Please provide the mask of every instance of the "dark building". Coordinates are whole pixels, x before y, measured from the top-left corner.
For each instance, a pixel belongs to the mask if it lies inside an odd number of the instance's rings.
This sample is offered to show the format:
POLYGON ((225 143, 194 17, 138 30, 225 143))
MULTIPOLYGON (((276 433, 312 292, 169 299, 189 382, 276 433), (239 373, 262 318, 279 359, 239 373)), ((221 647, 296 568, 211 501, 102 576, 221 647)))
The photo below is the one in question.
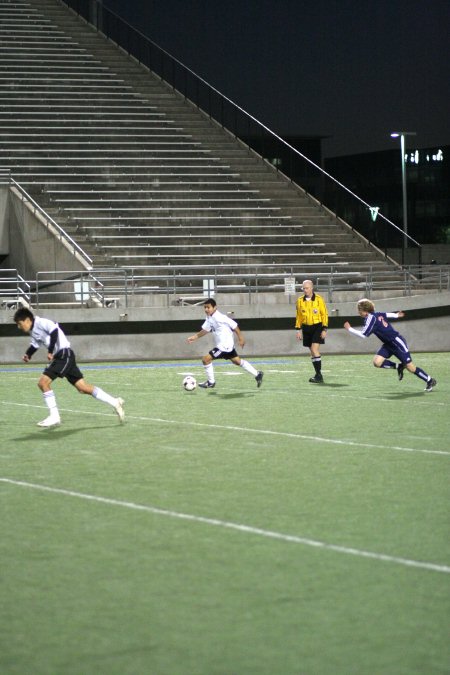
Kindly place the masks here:
MULTIPOLYGON (((450 145, 432 148, 410 149, 405 150, 405 169, 407 193, 408 221, 408 234, 421 244, 450 244, 450 145)), ((325 159, 325 170, 372 206, 379 207, 381 213, 398 226, 403 227, 402 168, 400 147, 391 150, 325 159)), ((390 246, 390 242, 379 242, 385 246, 390 246)))

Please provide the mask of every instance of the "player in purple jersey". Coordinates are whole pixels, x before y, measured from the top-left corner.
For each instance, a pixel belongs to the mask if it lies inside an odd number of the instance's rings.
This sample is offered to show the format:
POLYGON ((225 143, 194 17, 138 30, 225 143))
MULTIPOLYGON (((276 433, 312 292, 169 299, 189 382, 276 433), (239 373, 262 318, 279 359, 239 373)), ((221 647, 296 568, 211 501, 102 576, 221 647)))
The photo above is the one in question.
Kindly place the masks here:
POLYGON ((344 323, 344 328, 358 337, 365 338, 373 334, 377 336, 383 344, 374 356, 373 362, 374 366, 379 368, 396 369, 398 374, 398 379, 402 381, 405 368, 410 372, 416 375, 426 383, 425 391, 429 392, 437 385, 436 380, 414 364, 405 339, 395 330, 388 320, 401 318, 405 315, 403 311, 393 312, 375 312, 375 307, 373 302, 363 297, 357 304, 358 314, 366 320, 361 330, 353 329, 348 321, 344 323), (394 356, 400 361, 399 365, 390 360, 390 356, 394 356))

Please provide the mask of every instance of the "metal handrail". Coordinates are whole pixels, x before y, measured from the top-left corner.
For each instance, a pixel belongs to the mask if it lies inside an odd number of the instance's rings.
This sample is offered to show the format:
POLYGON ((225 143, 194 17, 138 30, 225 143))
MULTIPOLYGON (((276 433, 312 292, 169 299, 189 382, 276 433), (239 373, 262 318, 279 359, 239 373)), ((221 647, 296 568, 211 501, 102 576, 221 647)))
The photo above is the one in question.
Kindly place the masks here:
POLYGON ((427 265, 406 267, 393 279, 386 281, 385 272, 370 268, 364 271, 353 272, 346 267, 323 263, 319 267, 310 263, 310 268, 315 270, 314 274, 308 273, 308 264, 286 268, 279 264, 279 271, 273 273, 273 265, 248 266, 248 272, 235 274, 232 265, 216 266, 170 267, 100 268, 89 271, 72 270, 66 271, 39 271, 34 280, 25 281, 15 270, 2 270, 10 276, 0 277, 0 298, 7 298, 11 301, 15 298, 23 297, 27 303, 35 307, 57 305, 72 307, 83 306, 104 307, 120 304, 127 308, 136 296, 147 296, 151 304, 151 297, 165 296, 167 305, 176 304, 180 298, 196 296, 203 297, 205 281, 219 293, 248 295, 248 303, 257 302, 261 293, 287 294, 287 282, 293 279, 299 283, 307 276, 313 277, 317 290, 327 293, 329 302, 338 291, 355 291, 369 297, 376 291, 394 290, 396 294, 410 295, 416 290, 450 291, 450 265, 427 265))
POLYGON ((0 269, 0 297, 3 303, 16 302, 27 305, 31 304, 31 284, 24 279, 18 272, 16 269, 11 269, 0 269))
MULTIPOLYGON (((138 61, 146 66, 185 98, 238 138, 264 158, 264 146, 275 141, 281 152, 287 153, 290 167, 282 173, 293 182, 295 163, 299 161, 304 178, 302 189, 320 204, 326 206, 332 216, 338 218, 363 235, 367 241, 381 249, 395 246, 395 236, 401 241, 406 239, 411 247, 418 250, 419 265, 421 261, 421 244, 381 213, 378 208, 372 206, 273 131, 178 60, 97 0, 60 0, 138 61), (252 127, 261 135, 250 142, 252 127)), ((405 247, 401 245, 402 265, 406 263, 405 256, 405 247)), ((272 165, 273 170, 280 171, 272 165)))
POLYGON ((107 307, 110 300, 108 281, 112 278, 119 285, 120 293, 126 306, 128 302, 128 292, 127 271, 120 268, 115 268, 96 271, 38 271, 33 286, 33 291, 36 307, 54 300, 58 303, 70 304, 70 306, 85 305, 90 302, 95 306, 107 307))

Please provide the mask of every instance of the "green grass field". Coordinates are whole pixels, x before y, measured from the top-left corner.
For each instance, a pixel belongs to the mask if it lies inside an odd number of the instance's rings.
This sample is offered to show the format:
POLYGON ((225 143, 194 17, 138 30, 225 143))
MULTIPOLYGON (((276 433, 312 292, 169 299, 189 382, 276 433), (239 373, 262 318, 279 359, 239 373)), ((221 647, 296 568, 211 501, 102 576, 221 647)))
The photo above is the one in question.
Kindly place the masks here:
POLYGON ((1 566, 0 673, 31 675, 385 675, 450 673, 449 624, 450 609, 449 482, 450 446, 450 354, 416 354, 414 360, 439 381, 435 391, 424 394, 422 381, 406 372, 400 384, 394 372, 373 369, 370 356, 323 356, 324 385, 309 385, 312 369, 308 357, 249 359, 266 373, 260 390, 252 377, 230 364, 217 365, 217 388, 186 393, 180 383, 188 371, 201 381, 205 377, 198 362, 81 365, 87 380, 126 400, 126 423, 121 426, 111 408, 77 392, 64 381, 54 383, 63 423, 50 431, 35 426, 47 413, 36 384, 42 368, 35 364, 1 368, 1 566))

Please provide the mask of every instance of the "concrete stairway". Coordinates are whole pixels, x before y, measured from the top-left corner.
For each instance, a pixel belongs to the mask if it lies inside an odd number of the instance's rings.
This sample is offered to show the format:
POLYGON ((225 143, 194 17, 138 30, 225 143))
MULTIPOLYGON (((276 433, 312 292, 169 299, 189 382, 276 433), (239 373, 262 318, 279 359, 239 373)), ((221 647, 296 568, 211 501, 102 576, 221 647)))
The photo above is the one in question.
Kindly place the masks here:
POLYGON ((181 266, 186 270, 204 265, 232 269, 236 275, 244 274, 250 265, 266 271, 303 270, 312 276, 322 273, 324 264, 333 265, 336 274, 365 274, 369 269, 381 272, 386 282, 397 280, 399 271, 377 251, 249 149, 153 75, 97 33, 56 0, 10 0, 0 5, 0 166, 10 168, 13 176, 91 257, 96 267, 181 266))

